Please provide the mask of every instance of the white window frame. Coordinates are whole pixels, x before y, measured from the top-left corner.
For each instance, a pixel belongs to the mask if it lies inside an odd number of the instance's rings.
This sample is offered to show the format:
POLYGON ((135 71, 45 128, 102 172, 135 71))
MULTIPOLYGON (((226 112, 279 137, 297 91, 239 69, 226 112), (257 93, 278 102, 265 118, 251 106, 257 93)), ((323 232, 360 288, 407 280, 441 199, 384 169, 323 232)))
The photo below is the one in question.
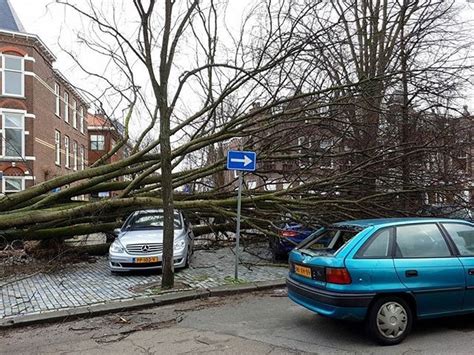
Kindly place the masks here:
POLYGON ((301 153, 304 146, 305 138, 303 137, 298 137, 297 141, 298 151, 300 153, 301 153))
POLYGON ((61 165, 61 132, 57 130, 55 130, 55 164, 59 166, 61 165))
POLYGON ((3 54, 2 57, 2 95, 12 97, 24 97, 25 95, 25 77, 24 58, 20 56, 3 54), (6 93, 5 89, 6 79, 5 80, 6 75, 4 74, 7 72, 16 72, 16 73, 20 72, 21 76, 21 94, 16 94, 6 93), (6 58, 9 58, 20 59, 21 63, 21 67, 20 71, 16 70, 8 69, 6 69, 6 58))
POLYGON ((257 185, 257 182, 253 180, 251 181, 247 181, 247 186, 249 190, 254 189, 256 189, 257 185))
POLYGON ((65 136, 64 141, 65 159, 65 166, 66 168, 70 168, 70 137, 66 135, 65 136))
MULTIPOLYGON (((91 135, 90 136, 90 150, 93 151, 105 151, 105 135, 101 134, 93 134, 91 135), (92 137, 102 137, 102 149, 92 149, 92 143, 95 142, 99 142, 99 140, 98 139, 94 140, 93 141, 92 137)), ((97 147, 98 148, 99 148, 98 144, 97 147)))
POLYGON ((25 155, 25 114, 20 112, 12 111, 4 110, 6 111, 2 111, 2 131, 1 129, 2 135, 2 158, 19 159, 24 159, 25 155), (6 156, 6 148, 7 144, 6 137, 6 130, 8 129, 21 130, 21 140, 22 138, 20 156, 6 156), (21 116, 21 128, 6 128, 6 115, 13 114, 21 116))
POLYGON ((58 83, 55 83, 54 87, 55 95, 55 113, 59 118, 61 113, 60 110, 60 87, 58 83))
POLYGON ((457 154, 457 159, 466 159, 468 158, 468 154, 467 149, 461 149, 458 153, 460 154, 457 154))
POLYGON ((76 171, 77 171, 78 167, 78 145, 77 141, 74 141, 73 144, 73 170, 76 171))
POLYGON ((2 180, 2 185, 1 183, 2 188, 2 192, 5 194, 8 193, 12 193, 19 192, 17 191, 6 191, 6 180, 11 179, 17 180, 21 180, 21 188, 19 191, 21 191, 25 190, 25 179, 24 177, 12 176, 4 176, 2 180))
POLYGON ((80 107, 79 114, 79 118, 80 132, 83 133, 84 133, 84 111, 83 107, 80 107))
POLYGON ((77 129, 77 101, 75 100, 73 100, 72 107, 72 122, 73 128, 77 129))
POLYGON ((66 92, 64 92, 64 99, 63 97, 64 105, 64 119, 66 123, 69 123, 69 94, 66 92))
MULTIPOLYGON (((323 154, 324 155, 320 158, 329 158, 325 156, 327 153, 331 154, 331 151, 334 146, 335 142, 332 138, 328 139, 324 138, 320 140, 319 145, 320 150, 324 151, 323 154)), ((333 157, 329 157, 330 160, 329 164, 321 164, 320 168, 323 169, 333 169, 334 167, 334 161, 333 157)))
POLYGON ((84 170, 85 168, 85 149, 84 145, 81 145, 80 150, 80 170, 84 170))
POLYGON ((277 189, 277 183, 273 181, 271 182, 266 183, 264 188, 266 192, 267 191, 276 191, 277 189))
MULTIPOLYGON (((297 140, 297 150, 299 155, 303 155, 303 151, 305 139, 304 137, 298 137, 297 140)), ((305 162, 303 159, 303 157, 298 157, 299 161, 299 165, 301 168, 305 168, 306 166, 305 162)))

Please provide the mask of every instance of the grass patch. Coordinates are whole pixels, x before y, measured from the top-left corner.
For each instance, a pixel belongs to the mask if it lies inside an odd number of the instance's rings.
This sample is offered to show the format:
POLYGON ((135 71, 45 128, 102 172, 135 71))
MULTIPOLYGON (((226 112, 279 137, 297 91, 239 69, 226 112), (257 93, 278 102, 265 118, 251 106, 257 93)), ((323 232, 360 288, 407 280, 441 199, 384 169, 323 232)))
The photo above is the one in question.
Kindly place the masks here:
POLYGON ((224 279, 225 283, 229 285, 237 285, 249 283, 245 280, 241 279, 235 279, 234 277, 230 276, 226 276, 224 279))
POLYGON ((203 275, 198 275, 195 277, 193 277, 193 280, 197 282, 201 282, 205 281, 209 279, 209 276, 205 274, 203 275))

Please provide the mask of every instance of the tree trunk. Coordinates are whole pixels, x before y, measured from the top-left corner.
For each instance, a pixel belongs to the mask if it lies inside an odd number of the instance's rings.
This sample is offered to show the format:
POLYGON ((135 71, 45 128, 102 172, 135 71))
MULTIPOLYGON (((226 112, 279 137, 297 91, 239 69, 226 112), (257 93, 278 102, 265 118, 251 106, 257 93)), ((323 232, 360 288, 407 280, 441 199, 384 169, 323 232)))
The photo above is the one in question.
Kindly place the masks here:
POLYGON ((168 289, 174 287, 174 270, 173 255, 174 233, 174 216, 173 195, 172 172, 171 151, 170 136, 169 121, 166 119, 162 119, 160 123, 161 150, 162 154, 162 186, 161 190, 163 203, 164 225, 163 236, 162 287, 164 289, 168 289))
POLYGON ((159 99, 160 113, 160 133, 161 167, 161 191, 163 203, 164 226, 163 235, 162 285, 162 289, 169 289, 174 287, 174 264, 173 255, 174 233, 174 217, 173 194, 172 157, 172 150, 170 140, 171 133, 170 126, 170 113, 168 107, 168 81, 170 70, 167 62, 168 58, 168 43, 171 31, 172 2, 167 0, 165 14, 165 27, 161 52, 160 75, 160 95, 159 99))

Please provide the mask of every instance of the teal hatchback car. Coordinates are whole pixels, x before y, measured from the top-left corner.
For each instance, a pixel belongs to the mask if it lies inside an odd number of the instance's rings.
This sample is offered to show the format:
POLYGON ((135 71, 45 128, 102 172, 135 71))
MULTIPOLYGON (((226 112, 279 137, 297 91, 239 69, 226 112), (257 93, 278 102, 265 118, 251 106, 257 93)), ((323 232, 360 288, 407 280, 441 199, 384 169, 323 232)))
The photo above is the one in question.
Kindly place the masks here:
POLYGON ((474 224, 463 220, 422 218, 356 220, 337 223, 317 231, 300 243, 289 255, 290 271, 287 280, 288 295, 291 300, 321 315, 334 318, 352 320, 365 320, 370 335, 381 344, 390 345, 399 343, 409 334, 414 320, 463 314, 474 312, 474 224))

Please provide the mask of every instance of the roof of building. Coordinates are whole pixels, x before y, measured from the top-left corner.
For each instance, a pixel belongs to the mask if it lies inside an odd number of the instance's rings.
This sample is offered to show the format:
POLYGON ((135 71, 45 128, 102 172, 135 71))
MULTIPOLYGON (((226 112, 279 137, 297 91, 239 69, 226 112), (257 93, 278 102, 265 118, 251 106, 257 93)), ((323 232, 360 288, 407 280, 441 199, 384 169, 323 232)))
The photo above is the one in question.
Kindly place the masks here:
POLYGON ((20 32, 25 32, 24 28, 9 1, 10 0, 0 0, 0 29, 11 31, 20 32))
POLYGON ((86 107, 89 107, 88 101, 82 95, 76 87, 72 85, 66 77, 57 69, 53 69, 53 73, 55 74, 55 78, 67 86, 67 87, 71 92, 75 94, 75 96, 81 100, 86 107))
POLYGON ((33 42, 42 53, 44 54, 46 58, 52 62, 56 61, 56 58, 50 49, 46 45, 37 35, 28 33, 25 30, 14 9, 9 0, 0 0, 0 34, 11 37, 21 38, 33 42))
POLYGON ((98 113, 95 114, 87 114, 86 120, 89 130, 105 130, 114 131, 118 133, 118 134, 123 136, 125 128, 119 121, 108 118, 102 114, 98 113))

